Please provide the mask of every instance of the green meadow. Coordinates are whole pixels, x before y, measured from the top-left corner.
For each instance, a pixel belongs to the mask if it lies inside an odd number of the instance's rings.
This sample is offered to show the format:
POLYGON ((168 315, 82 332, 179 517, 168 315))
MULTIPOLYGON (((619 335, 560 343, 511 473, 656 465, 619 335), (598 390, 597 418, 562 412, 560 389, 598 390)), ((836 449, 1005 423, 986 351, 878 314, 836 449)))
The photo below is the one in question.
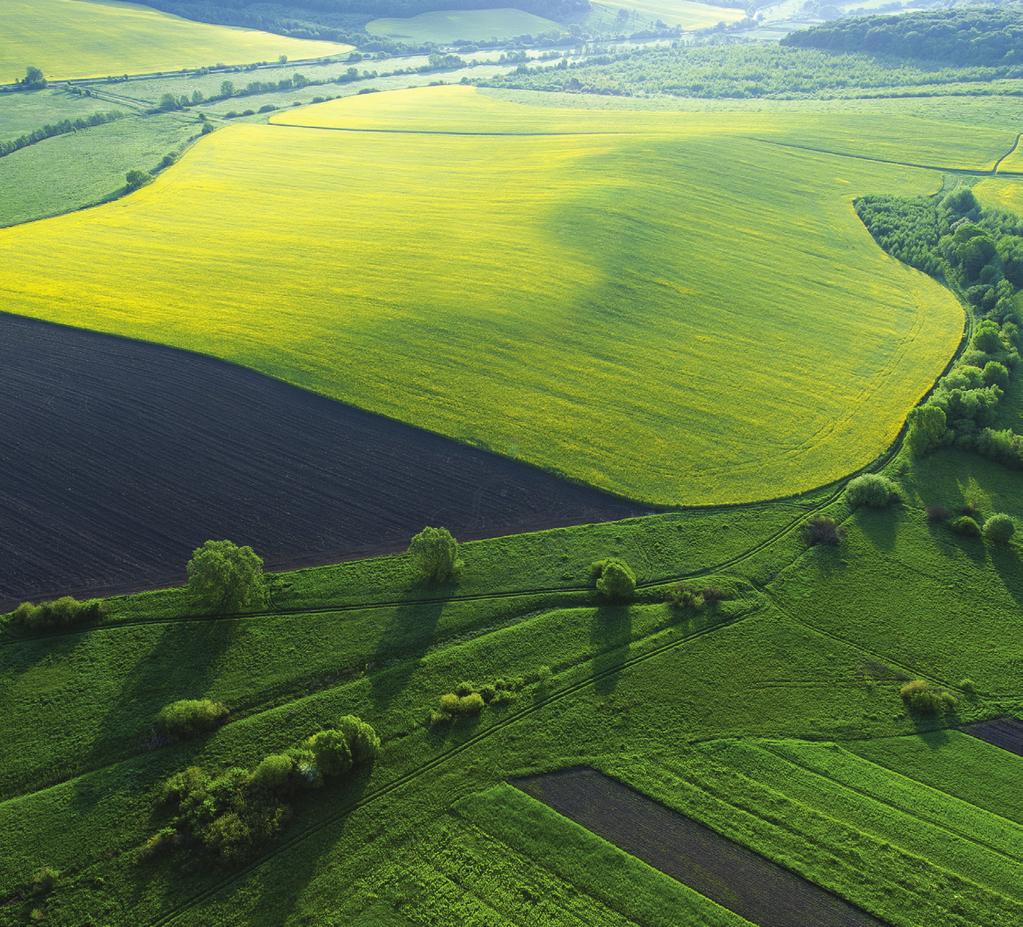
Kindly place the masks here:
POLYGON ((503 40, 521 36, 564 31, 557 22, 513 8, 498 8, 477 10, 446 10, 427 12, 405 18, 379 18, 371 21, 365 26, 368 34, 415 43, 429 42, 442 44, 463 40, 503 40))

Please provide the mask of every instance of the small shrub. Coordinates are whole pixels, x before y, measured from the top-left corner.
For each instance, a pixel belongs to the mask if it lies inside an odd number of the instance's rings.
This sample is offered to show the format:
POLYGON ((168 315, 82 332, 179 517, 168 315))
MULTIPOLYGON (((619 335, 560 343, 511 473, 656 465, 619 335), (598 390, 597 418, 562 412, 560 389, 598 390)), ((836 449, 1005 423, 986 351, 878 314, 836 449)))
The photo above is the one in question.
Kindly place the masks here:
POLYGON ((682 583, 670 588, 666 594, 666 600, 670 607, 682 610, 698 610, 704 607, 706 601, 702 591, 682 583))
POLYGON ((953 519, 948 523, 951 530, 957 534, 967 537, 981 537, 981 527, 975 518, 969 515, 962 515, 953 519))
POLYGON ((1014 535, 1016 528, 1014 520, 1008 515, 1001 513, 990 515, 984 524, 983 529, 984 538, 992 544, 1007 544, 1014 535))
POLYGON ((810 546, 824 545, 837 546, 844 537, 844 530, 835 519, 828 516, 816 516, 803 526, 803 536, 806 543, 810 546))
POLYGON ((854 508, 866 507, 877 508, 887 507, 899 497, 898 488, 891 480, 878 474, 864 474, 851 480, 848 485, 846 491, 848 504, 854 508))
POLYGON ((631 600, 635 592, 636 584, 636 575, 629 565, 622 559, 612 557, 597 561, 592 566, 592 571, 596 579, 596 589, 600 597, 611 602, 625 602, 631 600))
POLYGON ((224 704, 208 699, 186 699, 167 704, 157 715, 157 726, 165 734, 180 739, 192 737, 220 726, 225 722, 228 716, 228 709, 224 704))
POLYGON ((934 686, 925 680, 918 679, 905 683, 900 690, 900 695, 911 714, 923 716, 934 716, 952 710, 955 706, 955 697, 946 690, 934 686))
POLYGON ((35 896, 40 896, 48 894, 54 889, 61 875, 60 871, 52 867, 45 867, 36 871, 32 876, 31 889, 31 893, 35 896))
POLYGON ((932 523, 943 523, 948 521, 951 517, 951 513, 946 507, 939 505, 931 505, 926 507, 926 516, 928 521, 932 523))
POLYGON ((473 692, 464 696, 460 696, 454 693, 446 693, 440 697, 439 704, 441 713, 450 718, 459 718, 480 715, 486 704, 479 692, 473 692))
POLYGON ((701 592, 706 605, 713 607, 722 601, 727 600, 730 596, 728 592, 718 587, 709 586, 703 588, 701 592))
POLYGON ((959 688, 969 696, 973 697, 976 693, 976 684, 972 678, 967 677, 962 679, 959 684, 959 688))

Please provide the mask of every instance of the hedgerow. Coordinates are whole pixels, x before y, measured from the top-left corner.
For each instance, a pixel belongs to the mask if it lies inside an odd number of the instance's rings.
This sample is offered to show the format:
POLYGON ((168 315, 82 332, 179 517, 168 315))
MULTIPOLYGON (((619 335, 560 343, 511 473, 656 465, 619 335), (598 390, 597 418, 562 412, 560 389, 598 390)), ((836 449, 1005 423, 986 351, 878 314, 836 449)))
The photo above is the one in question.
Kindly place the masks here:
POLYGON ((228 716, 228 709, 224 704, 208 699, 184 699, 169 704, 162 708, 157 717, 157 728, 163 733, 171 737, 183 739, 214 729, 224 723, 228 716))
POLYGON ((344 716, 334 728, 320 730, 285 752, 266 755, 252 771, 236 766, 214 776, 197 766, 188 768, 170 777, 163 786, 163 803, 172 815, 170 823, 153 835, 140 850, 140 858, 145 859, 173 846, 183 846, 225 865, 235 864, 249 858, 278 834, 292 814, 288 801, 333 780, 342 780, 356 768, 373 763, 381 744, 373 727, 356 716, 344 716))
POLYGON ((12 613, 12 621, 15 626, 24 630, 38 631, 65 630, 74 627, 98 621, 107 614, 108 608, 105 600, 95 599, 80 601, 70 596, 65 596, 54 600, 37 604, 23 602, 12 613))

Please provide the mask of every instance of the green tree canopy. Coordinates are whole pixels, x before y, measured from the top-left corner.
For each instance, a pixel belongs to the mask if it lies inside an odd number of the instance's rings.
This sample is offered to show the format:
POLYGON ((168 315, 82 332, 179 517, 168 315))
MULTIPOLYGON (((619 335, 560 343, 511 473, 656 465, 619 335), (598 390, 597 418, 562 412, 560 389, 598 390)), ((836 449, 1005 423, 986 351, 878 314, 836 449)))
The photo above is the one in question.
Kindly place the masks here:
POLYGON ((413 538, 408 549, 408 554, 412 559, 420 576, 431 582, 440 583, 456 578, 462 570, 463 563, 459 558, 459 544, 447 528, 426 527, 413 538))
POLYGON ((209 540, 194 551, 187 567, 188 589, 192 597, 199 605, 216 613, 232 613, 261 605, 265 602, 267 590, 262 559, 248 546, 239 546, 229 540, 209 540))

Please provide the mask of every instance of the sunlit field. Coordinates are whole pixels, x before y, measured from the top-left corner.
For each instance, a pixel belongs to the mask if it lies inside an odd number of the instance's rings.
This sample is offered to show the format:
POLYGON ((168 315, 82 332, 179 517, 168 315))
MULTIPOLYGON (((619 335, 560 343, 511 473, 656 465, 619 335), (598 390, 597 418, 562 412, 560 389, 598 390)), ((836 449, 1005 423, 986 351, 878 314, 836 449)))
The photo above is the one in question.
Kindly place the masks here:
POLYGON ((442 43, 464 40, 506 39, 524 35, 535 35, 550 32, 565 31, 557 22, 515 8, 477 10, 456 10, 429 12, 406 18, 379 18, 367 23, 366 30, 369 34, 412 42, 429 42, 442 43))

